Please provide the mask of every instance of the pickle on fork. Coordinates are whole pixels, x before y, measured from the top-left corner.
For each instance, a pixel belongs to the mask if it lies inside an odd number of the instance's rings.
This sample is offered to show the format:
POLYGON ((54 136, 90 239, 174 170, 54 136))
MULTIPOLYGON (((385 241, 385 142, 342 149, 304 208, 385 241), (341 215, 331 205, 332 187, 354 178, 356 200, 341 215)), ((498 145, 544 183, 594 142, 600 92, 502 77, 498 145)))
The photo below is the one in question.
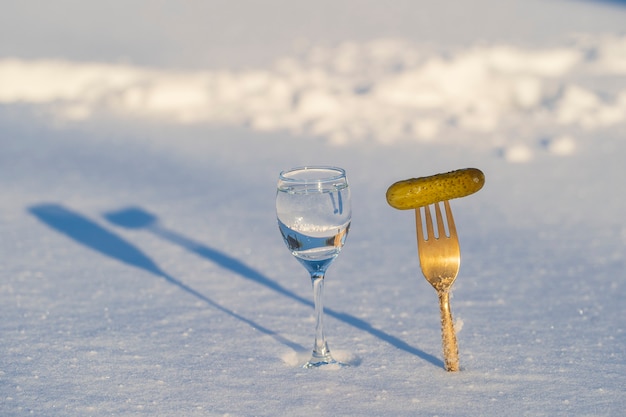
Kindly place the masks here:
POLYGON ((401 210, 414 209, 438 202, 467 196, 478 191, 483 187, 485 180, 483 172, 475 168, 467 168, 425 177, 414 178, 396 182, 389 187, 386 194, 387 202, 393 207, 401 210))

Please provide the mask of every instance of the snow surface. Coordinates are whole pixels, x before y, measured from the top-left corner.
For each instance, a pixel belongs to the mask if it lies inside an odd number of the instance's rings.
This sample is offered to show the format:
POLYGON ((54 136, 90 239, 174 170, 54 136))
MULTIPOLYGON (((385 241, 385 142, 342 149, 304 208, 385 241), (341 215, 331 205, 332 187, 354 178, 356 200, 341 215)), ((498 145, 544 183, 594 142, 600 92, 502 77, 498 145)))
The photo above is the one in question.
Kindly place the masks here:
POLYGON ((34 1, 4 4, 0 27, 0 255, 0 416, 173 415, 196 416, 503 416, 621 416, 626 403, 625 251, 626 245, 626 200, 621 196, 626 170, 626 9, 618 2, 548 1, 470 2, 388 2, 322 1, 318 3, 218 1, 184 4, 111 1, 98 6, 69 0, 28 11, 34 1), (313 343, 312 291, 306 273, 284 246, 276 225, 274 201, 278 171, 305 164, 333 164, 347 169, 353 197, 353 222, 344 250, 328 272, 326 286, 326 335, 334 355, 352 366, 339 369, 302 369, 313 343), (451 374, 443 370, 437 297, 418 269, 413 213, 391 209, 383 197, 388 186, 397 180, 471 166, 484 170, 487 185, 477 194, 451 202, 461 240, 462 263, 451 303, 458 333, 462 372, 451 374))

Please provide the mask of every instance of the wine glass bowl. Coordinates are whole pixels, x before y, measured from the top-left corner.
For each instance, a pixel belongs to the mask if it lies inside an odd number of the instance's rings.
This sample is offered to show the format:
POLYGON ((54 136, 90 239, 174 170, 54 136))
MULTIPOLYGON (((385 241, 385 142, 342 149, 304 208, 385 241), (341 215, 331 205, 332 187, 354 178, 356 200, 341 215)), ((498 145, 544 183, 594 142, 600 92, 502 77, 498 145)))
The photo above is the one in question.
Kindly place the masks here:
POLYGON ((323 281, 327 269, 341 251, 345 242, 351 222, 351 198, 345 170, 336 167, 318 166, 310 166, 291 169, 280 173, 276 198, 276 210, 279 229, 286 245, 293 255, 309 272, 313 286, 316 318, 316 336, 311 359, 304 366, 315 367, 338 362, 333 359, 325 339, 323 329, 323 281))

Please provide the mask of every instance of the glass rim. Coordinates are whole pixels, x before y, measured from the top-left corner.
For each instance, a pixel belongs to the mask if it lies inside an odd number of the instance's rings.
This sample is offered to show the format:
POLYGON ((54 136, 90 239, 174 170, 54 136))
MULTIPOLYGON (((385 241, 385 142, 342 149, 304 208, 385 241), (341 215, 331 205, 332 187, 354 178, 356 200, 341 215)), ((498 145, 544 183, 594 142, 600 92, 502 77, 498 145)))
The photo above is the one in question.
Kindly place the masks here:
POLYGON ((296 167, 281 171, 279 175, 279 179, 284 182, 309 184, 316 183, 322 183, 335 181, 346 177, 346 173, 345 169, 339 167, 326 165, 308 165, 304 166, 296 167), (335 175, 326 176, 313 179, 307 178, 294 178, 285 175, 299 171, 311 171, 313 170, 325 170, 331 172, 335 172, 335 175))

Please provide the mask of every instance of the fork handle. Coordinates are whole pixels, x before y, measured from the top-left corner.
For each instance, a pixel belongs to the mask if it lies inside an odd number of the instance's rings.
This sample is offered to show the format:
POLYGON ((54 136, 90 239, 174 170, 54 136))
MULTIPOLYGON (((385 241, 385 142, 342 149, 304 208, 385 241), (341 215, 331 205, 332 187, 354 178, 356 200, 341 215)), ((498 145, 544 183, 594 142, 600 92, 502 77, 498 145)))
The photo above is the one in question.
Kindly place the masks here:
POLYGON ((442 333, 442 341, 445 367, 446 371, 453 372, 458 371, 459 369, 458 346, 450 308, 449 297, 449 291, 439 291, 438 294, 440 306, 442 333))

